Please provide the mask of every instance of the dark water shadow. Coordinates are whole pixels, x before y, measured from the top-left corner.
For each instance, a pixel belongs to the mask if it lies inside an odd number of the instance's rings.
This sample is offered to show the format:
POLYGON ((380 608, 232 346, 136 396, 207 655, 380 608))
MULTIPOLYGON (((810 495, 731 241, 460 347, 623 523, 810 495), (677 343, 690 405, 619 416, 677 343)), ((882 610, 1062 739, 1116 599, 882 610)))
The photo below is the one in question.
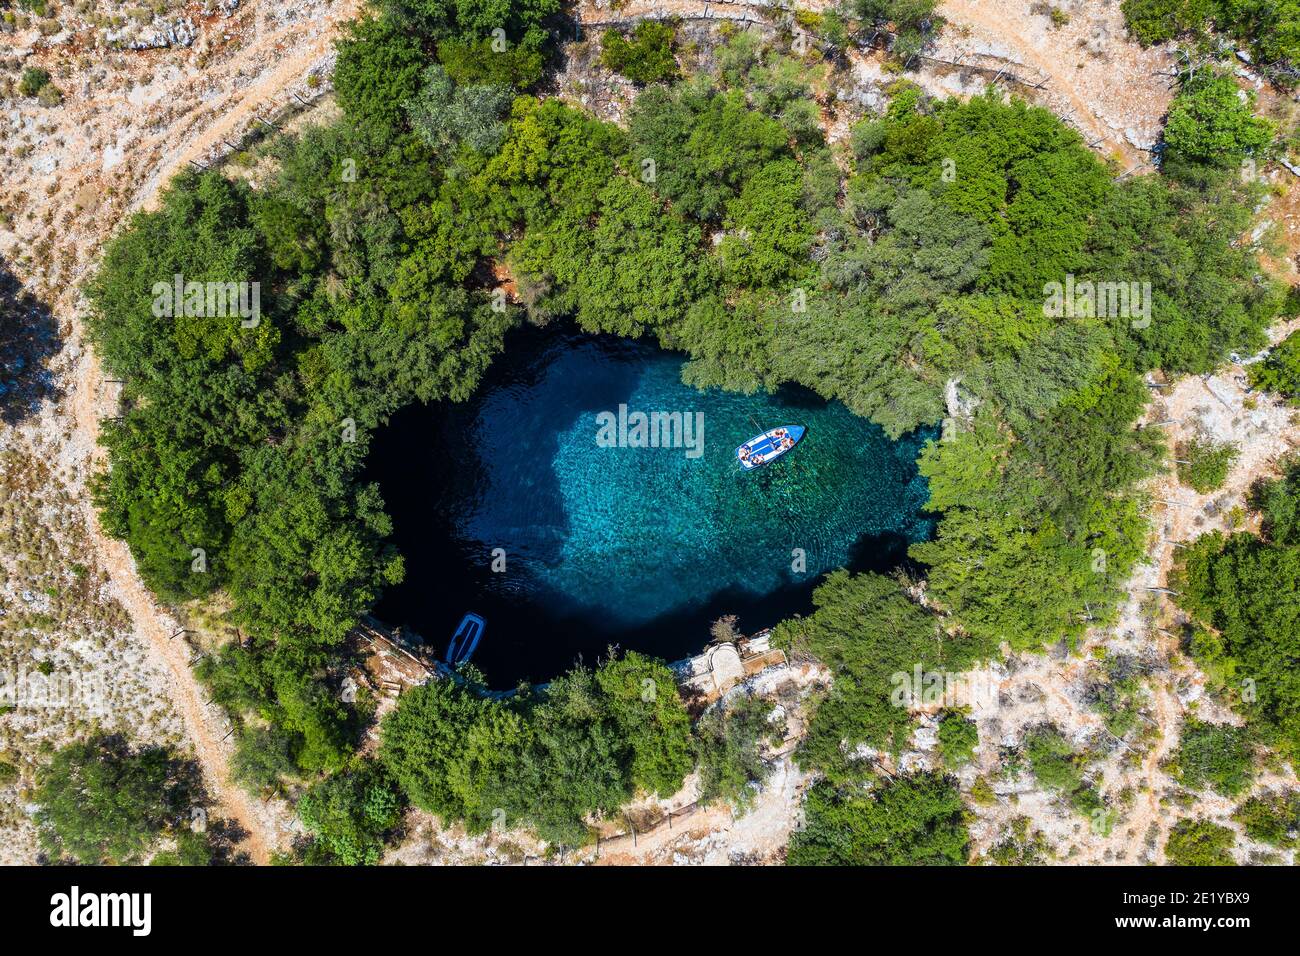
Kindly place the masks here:
MULTIPOLYGON (((736 588, 720 589, 697 603, 668 611, 643 625, 630 627, 613 626, 607 617, 602 622, 599 608, 573 607, 564 596, 543 589, 524 603, 504 604, 492 610, 500 626, 494 629, 492 640, 481 645, 474 662, 492 679, 499 676, 508 684, 519 678, 542 683, 581 660, 589 664, 604 656, 609 647, 640 651, 674 661, 699 653, 710 640, 710 625, 725 615, 737 613, 740 631, 752 634, 796 615, 807 615, 813 611, 812 593, 825 576, 785 572, 783 584, 762 594, 736 588)), ((850 571, 886 573, 908 565, 906 536, 892 532, 863 536, 856 542, 850 571)))
MULTIPOLYGON (((513 394, 526 394, 580 337, 566 330, 526 327, 510 332, 504 355, 491 367, 474 398, 458 405, 447 403, 410 406, 398 412, 374 437, 363 481, 377 481, 388 513, 395 518, 392 539, 405 560, 405 581, 385 591, 373 611, 379 619, 415 630, 440 654, 464 612, 473 610, 490 618, 494 637, 535 624, 539 611, 551 615, 563 600, 553 594, 521 603, 520 595, 530 590, 531 567, 557 562, 569 529, 558 476, 550 468, 537 468, 529 491, 538 514, 546 514, 554 525, 548 538, 532 541, 530 552, 506 554, 507 573, 493 571, 492 543, 480 543, 462 527, 462 515, 490 491, 489 468, 474 428, 487 401, 501 403, 513 394)), ((531 450, 538 461, 550 462, 558 452, 560 438, 590 407, 589 390, 600 387, 602 398, 609 397, 609 377, 599 383, 574 381, 561 406, 548 406, 547 427, 531 450)), ((611 339, 613 354, 626 356, 627 362, 615 382, 614 402, 625 401, 635 392, 642 374, 635 364, 641 346, 611 339)))
POLYGON ((782 404, 791 409, 813 411, 822 410, 830 404, 830 400, 824 398, 811 389, 801 385, 790 383, 785 383, 778 387, 775 394, 782 404))
POLYGON ((57 399, 60 395, 48 363, 62 349, 57 323, 49 307, 25 289, 4 260, 0 258, 0 420, 7 424, 17 424, 36 412, 44 401, 57 399))

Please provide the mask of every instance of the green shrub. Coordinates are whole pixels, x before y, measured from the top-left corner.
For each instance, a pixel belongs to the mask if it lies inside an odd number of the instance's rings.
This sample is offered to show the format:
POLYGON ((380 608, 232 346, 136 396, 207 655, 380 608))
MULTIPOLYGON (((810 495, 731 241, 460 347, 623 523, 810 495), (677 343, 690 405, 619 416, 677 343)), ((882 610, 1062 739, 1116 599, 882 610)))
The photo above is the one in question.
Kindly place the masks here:
POLYGON ((991 806, 997 803, 997 795, 988 779, 984 776, 979 776, 972 784, 970 788, 970 796, 975 803, 981 806, 991 806))
POLYGON ((1109 658, 1105 664, 1105 680, 1095 686, 1095 706, 1102 715, 1109 732, 1122 739, 1137 727, 1147 696, 1143 670, 1137 659, 1129 655, 1117 655, 1109 658))
POLYGON ((1250 365, 1248 369, 1249 381, 1253 388, 1274 392, 1289 400, 1293 404, 1300 403, 1300 333, 1293 333, 1272 349, 1264 360, 1250 365))
POLYGON ((1254 115, 1255 94, 1250 90, 1239 96, 1240 89, 1230 74, 1203 71, 1184 83, 1170 108, 1165 134, 1168 151, 1177 157, 1204 163, 1236 165, 1242 157, 1258 154, 1271 142, 1274 131, 1271 123, 1254 115))
POLYGON ((963 711, 945 711, 940 716, 938 731, 938 750, 946 766, 955 769, 969 762, 973 757, 975 748, 979 742, 978 728, 975 722, 968 719, 963 711))
POLYGON ((175 832, 173 836, 174 846, 155 854, 150 861, 150 866, 188 867, 209 866, 215 862, 217 849, 208 833, 182 828, 175 832))
POLYGON ((1231 852, 1236 840, 1230 829, 1206 820, 1183 819, 1170 830, 1165 849, 1167 863, 1182 866, 1232 866, 1234 862, 1231 852))
POLYGON ((952 778, 928 772, 875 781, 869 790, 860 785, 839 790, 824 781, 808 791, 804 803, 804 825, 793 834, 787 856, 788 865, 870 866, 963 865, 968 861, 970 843, 963 800, 952 778))
POLYGON ((1249 506, 1260 514, 1262 536, 1274 547, 1289 547, 1300 545, 1300 459, 1292 459, 1283 463, 1283 477, 1275 479, 1261 479, 1250 489, 1249 506))
POLYGON ((235 750, 231 760, 231 777, 256 795, 275 786, 285 777, 293 774, 298 769, 294 756, 294 742, 293 737, 276 726, 264 727, 242 727, 236 735, 235 750))
POLYGON ((1233 464, 1239 456, 1238 448, 1232 444, 1219 445, 1195 439, 1177 444, 1176 455, 1180 460, 1177 470, 1179 480, 1201 494, 1208 494, 1222 487, 1233 464))
POLYGON ((401 822, 404 800, 382 766, 374 761, 363 761, 359 767, 341 772, 314 785, 298 802, 298 816, 316 841, 305 857, 311 863, 335 863, 345 865, 375 865, 380 861, 385 839, 401 822))
POLYGON ((1216 10, 1216 0, 1123 0, 1121 7, 1129 29, 1133 36, 1144 45, 1163 43, 1182 35, 1203 29, 1208 19, 1216 10))
POLYGON ((1300 795, 1292 791, 1253 797, 1246 801, 1235 810, 1233 819, 1242 824, 1248 837, 1254 840, 1282 848, 1295 848, 1300 839, 1300 795))
POLYGON ((915 53, 919 53, 924 46, 927 34, 923 30, 928 25, 933 28, 941 22, 935 13, 939 0, 853 0, 847 7, 866 27, 891 28, 896 33, 891 52, 894 57, 904 62, 915 53))
POLYGON ((997 865, 1004 866, 1035 866, 1044 864, 1052 858, 1052 849, 1044 834, 1037 830, 1031 830, 1032 822, 1028 817, 1019 816, 1012 820, 1008 834, 990 848, 987 855, 988 860, 997 865))
POLYGON ((35 96, 51 82, 51 76, 46 70, 35 67, 25 69, 18 83, 18 91, 22 96, 31 97, 35 96))
POLYGON ((745 809, 752 803, 754 787, 765 779, 769 770, 762 757, 763 744, 780 742, 779 729, 767 719, 773 706, 757 697, 742 696, 732 702, 718 705, 701 717, 696 726, 696 752, 698 761, 700 797, 702 802, 725 801, 740 809, 745 809))
POLYGON ((1063 734, 1053 726, 1045 725, 1028 732, 1024 740, 1023 751, 1037 780, 1046 788, 1072 793, 1083 786, 1085 759, 1075 751, 1063 734))
POLYGON ((1086 752, 1076 752, 1061 732, 1051 725, 1044 725, 1029 731, 1023 745, 1023 751, 1037 780, 1045 787, 1062 793, 1076 812, 1089 817, 1106 806, 1097 789, 1085 783, 1085 772, 1089 757, 1086 752))
POLYGON ((40 807, 35 816, 43 849, 58 857, 66 855, 86 864, 138 862, 163 833, 183 819, 196 792, 196 769, 178 760, 165 748, 151 747, 134 750, 120 737, 99 736, 83 743, 73 743, 58 751, 49 764, 38 771, 34 802, 40 807))
POLYGON ((602 53, 601 61, 604 66, 621 74, 634 82, 643 84, 671 79, 677 74, 677 65, 673 53, 675 34, 675 24, 665 21, 641 20, 632 31, 630 39, 617 29, 608 29, 601 38, 602 53))
POLYGON ((1175 771, 1181 782, 1190 789, 1201 789, 1208 786, 1228 796, 1236 796, 1248 789, 1254 777, 1254 760, 1251 736, 1247 728, 1223 724, 1211 724, 1192 719, 1184 725, 1179 749, 1174 757, 1175 771))

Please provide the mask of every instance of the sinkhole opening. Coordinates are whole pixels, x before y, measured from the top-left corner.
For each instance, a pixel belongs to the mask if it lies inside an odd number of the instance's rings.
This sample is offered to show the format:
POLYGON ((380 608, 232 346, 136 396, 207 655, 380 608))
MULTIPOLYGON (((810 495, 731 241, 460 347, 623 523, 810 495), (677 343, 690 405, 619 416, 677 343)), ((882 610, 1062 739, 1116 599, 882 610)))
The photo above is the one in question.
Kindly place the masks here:
POLYGON ((731 613, 749 634, 812 608, 811 593, 821 574, 839 567, 886 572, 906 563, 908 544, 930 537, 934 521, 923 510, 929 491, 915 464, 922 446, 938 434, 927 427, 892 441, 877 425, 799 386, 751 395, 691 388, 680 381, 683 356, 640 342, 552 327, 515 329, 475 396, 467 402, 408 406, 375 435, 366 474, 380 486, 406 568, 405 581, 382 594, 374 615, 421 636, 440 657, 465 613, 481 614, 487 626, 472 661, 495 687, 546 681, 581 658, 592 664, 612 645, 673 660, 700 652, 714 620, 731 613), (761 431, 783 425, 803 425, 808 430, 795 449, 750 473, 740 469, 734 450, 761 431), (637 413, 655 417, 661 447, 641 444, 637 413))

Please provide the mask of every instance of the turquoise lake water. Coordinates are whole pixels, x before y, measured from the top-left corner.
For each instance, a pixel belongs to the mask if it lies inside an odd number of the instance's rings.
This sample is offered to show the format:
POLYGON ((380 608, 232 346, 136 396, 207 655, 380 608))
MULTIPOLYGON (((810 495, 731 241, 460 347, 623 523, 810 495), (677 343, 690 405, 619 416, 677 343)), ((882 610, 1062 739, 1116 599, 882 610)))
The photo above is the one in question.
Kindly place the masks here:
POLYGON ((914 460, 935 431, 926 428, 894 442, 871 423, 800 388, 750 396, 687 387, 680 382, 681 357, 641 343, 528 328, 512 335, 476 398, 465 404, 409 408, 398 414, 374 442, 371 472, 380 483, 407 566, 407 580, 384 595, 375 612, 383 621, 419 632, 441 652, 461 615, 472 609, 487 618, 486 634, 474 659, 497 687, 523 679, 546 680, 581 656, 593 662, 611 643, 673 659, 698 651, 708 639, 708 622, 730 612, 748 634, 809 608, 812 585, 821 574, 839 566, 886 571, 904 561, 907 544, 930 536, 933 521, 921 511, 929 493, 914 460), (608 447, 600 414, 618 415, 620 405, 629 413, 678 412, 702 423, 702 440, 688 447, 608 447), (807 435, 791 453, 749 474, 739 470, 733 449, 758 432, 755 421, 765 429, 788 423, 808 426, 807 435))

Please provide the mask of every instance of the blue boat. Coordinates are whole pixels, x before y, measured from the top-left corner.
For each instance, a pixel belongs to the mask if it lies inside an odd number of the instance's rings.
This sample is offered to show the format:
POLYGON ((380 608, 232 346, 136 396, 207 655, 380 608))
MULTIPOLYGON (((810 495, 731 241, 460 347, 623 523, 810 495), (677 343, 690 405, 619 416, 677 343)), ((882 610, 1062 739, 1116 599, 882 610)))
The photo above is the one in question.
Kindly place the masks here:
POLYGON ((749 440, 736 449, 736 454, 742 468, 747 471, 755 469, 774 460, 794 448, 804 435, 807 428, 799 425, 788 425, 774 428, 749 440))
POLYGON ((449 644, 446 656, 446 664, 453 668, 469 661, 479 642, 485 629, 485 621, 479 614, 467 613, 458 626, 449 644))

